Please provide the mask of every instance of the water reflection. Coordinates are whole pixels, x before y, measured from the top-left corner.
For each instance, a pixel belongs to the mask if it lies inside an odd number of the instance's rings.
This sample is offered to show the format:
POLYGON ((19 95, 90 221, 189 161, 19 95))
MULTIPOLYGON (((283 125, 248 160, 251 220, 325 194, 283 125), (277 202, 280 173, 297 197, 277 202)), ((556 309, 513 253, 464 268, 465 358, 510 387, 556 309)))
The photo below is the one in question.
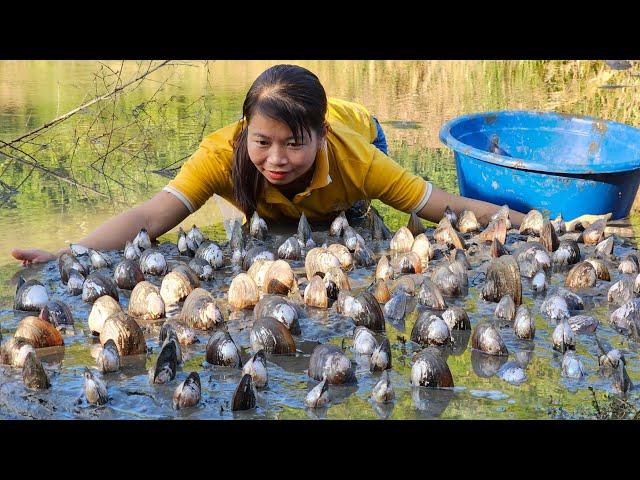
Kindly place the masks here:
POLYGON ((507 356, 490 355, 472 348, 471 355, 471 361, 474 372, 480 377, 485 378, 489 378, 495 375, 499 370, 508 360, 507 356))
POLYGON ((430 418, 435 418, 441 416, 451 401, 456 396, 456 392, 450 389, 438 389, 423 387, 419 387, 413 386, 411 395, 414 408, 420 411, 421 415, 430 418))

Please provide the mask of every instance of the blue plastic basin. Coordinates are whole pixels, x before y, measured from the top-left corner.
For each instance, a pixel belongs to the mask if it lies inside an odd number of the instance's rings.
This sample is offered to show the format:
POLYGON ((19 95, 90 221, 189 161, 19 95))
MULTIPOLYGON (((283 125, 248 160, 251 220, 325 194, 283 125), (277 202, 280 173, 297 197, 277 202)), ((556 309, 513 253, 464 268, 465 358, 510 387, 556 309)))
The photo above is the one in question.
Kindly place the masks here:
POLYGON ((533 207, 554 218, 559 214, 568 220, 583 214, 601 214, 612 212, 612 219, 627 217, 640 182, 640 129, 620 123, 588 117, 568 115, 550 112, 522 111, 499 111, 471 114, 455 118, 443 126, 440 132, 440 140, 454 151, 460 194, 500 205, 508 204, 510 208, 526 213, 533 207))

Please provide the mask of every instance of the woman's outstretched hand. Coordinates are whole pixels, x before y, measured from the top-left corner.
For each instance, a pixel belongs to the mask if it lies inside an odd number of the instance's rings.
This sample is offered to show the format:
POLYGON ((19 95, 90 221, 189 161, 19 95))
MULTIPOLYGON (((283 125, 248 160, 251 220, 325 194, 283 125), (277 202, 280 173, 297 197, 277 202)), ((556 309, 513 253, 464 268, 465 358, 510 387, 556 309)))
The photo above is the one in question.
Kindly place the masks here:
POLYGON ((38 249, 22 249, 16 248, 11 251, 11 255, 16 259, 22 261, 22 265, 27 265, 33 263, 43 263, 52 260, 56 259, 56 255, 44 250, 38 249))

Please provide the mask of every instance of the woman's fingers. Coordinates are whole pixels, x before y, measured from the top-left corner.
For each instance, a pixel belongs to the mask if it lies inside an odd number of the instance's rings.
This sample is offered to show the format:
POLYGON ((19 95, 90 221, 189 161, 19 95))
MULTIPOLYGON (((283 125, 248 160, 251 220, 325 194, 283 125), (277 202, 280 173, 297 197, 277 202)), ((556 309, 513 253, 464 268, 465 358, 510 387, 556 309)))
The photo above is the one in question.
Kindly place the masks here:
POLYGON ((18 248, 11 251, 11 255, 16 259, 22 261, 22 265, 27 265, 33 263, 37 263, 46 262, 56 257, 48 251, 37 249, 20 249, 18 248))

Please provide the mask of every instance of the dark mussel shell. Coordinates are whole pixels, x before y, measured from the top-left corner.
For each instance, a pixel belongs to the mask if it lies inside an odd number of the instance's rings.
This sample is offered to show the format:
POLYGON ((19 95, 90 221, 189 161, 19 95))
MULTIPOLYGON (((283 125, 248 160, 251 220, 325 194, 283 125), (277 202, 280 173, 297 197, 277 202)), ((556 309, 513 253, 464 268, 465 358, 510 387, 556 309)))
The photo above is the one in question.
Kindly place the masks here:
POLYGON ((423 311, 418 318, 415 323, 411 333, 411 340, 423 346, 436 345, 443 345, 451 342, 451 338, 450 329, 444 320, 428 311, 423 311))
POLYGON ((601 259, 593 258, 587 258, 585 261, 591 264, 594 268, 596 272, 596 278, 600 280, 609 281, 611 280, 609 271, 605 263, 601 259))
POLYGON ((602 241, 604 237, 604 232, 606 225, 606 220, 602 219, 596 221, 588 226, 581 234, 582 241, 587 245, 596 245, 602 241))
POLYGON ((344 228, 349 225, 345 215, 345 211, 341 211, 340 213, 332 222, 329 229, 329 235, 338 237, 342 235, 344 228))
POLYGON ((500 256, 509 254, 509 253, 505 248, 501 242, 496 238, 494 238, 490 249, 491 256, 494 258, 500 257, 500 256))
POLYGON ((514 302, 510 295, 506 295, 499 301, 497 306, 495 310, 495 314, 496 318, 504 320, 510 322, 515 319, 516 311, 516 307, 514 302))
POLYGON ((354 251, 353 256, 356 265, 363 267, 368 267, 376 264, 373 251, 365 245, 361 245, 358 243, 354 251))
POLYGON ((42 364, 34 352, 29 352, 25 360, 22 371, 23 382, 26 387, 31 389, 40 390, 48 389, 51 385, 47 374, 42 364))
POLYGON ((49 299, 47 291, 44 285, 40 282, 34 279, 29 280, 25 282, 21 276, 17 286, 14 302, 14 309, 22 311, 40 311, 45 306, 49 299))
POLYGON ((231 410, 234 411, 250 410, 256 407, 256 396, 251 376, 250 374, 244 374, 234 392, 232 400, 231 410))
POLYGON ((199 258, 193 258, 188 265, 191 270, 196 273, 197 277, 202 281, 211 281, 214 277, 214 269, 206 260, 199 258))
POLYGON ((439 287, 429 279, 425 279, 423 282, 417 295, 417 301, 421 304, 433 309, 439 310, 443 310, 447 308, 447 305, 444 299, 441 291, 439 287))
POLYGON ((248 250, 244 257, 242 262, 242 266, 243 270, 248 271, 251 266, 256 260, 261 259, 269 260, 274 261, 276 256, 269 250, 264 246, 255 246, 248 250))
POLYGON ((295 342, 288 328, 273 317, 264 317, 254 322, 250 335, 250 339, 253 351, 257 351, 263 349, 267 353, 293 355, 296 351, 295 342))
POLYGON ((204 241, 198 248, 195 253, 195 258, 198 258, 207 261, 211 267, 215 269, 219 269, 224 266, 224 262, 223 253, 219 245, 212 241, 204 241))
POLYGON ((299 240, 305 246, 309 240, 313 241, 312 236, 312 231, 309 223, 304 213, 302 213, 298 224, 297 236, 299 240))
POLYGON ((78 260, 73 254, 67 253, 62 253, 58 259, 58 264, 61 281, 66 285, 71 271, 74 270, 84 277, 85 277, 90 273, 78 260))
POLYGON ((131 290, 139 283, 145 280, 144 274, 135 261, 129 260, 123 260, 115 266, 113 277, 116 284, 120 289, 131 290))
POLYGON ((166 383, 174 379, 176 375, 178 362, 176 344, 174 341, 165 342, 158 357, 151 379, 153 383, 166 383))
POLYGON ((549 220, 545 220, 543 223, 541 232, 540 237, 540 241, 545 248, 549 252, 554 252, 559 246, 559 240, 556 233, 555 229, 549 220))
POLYGON ((623 278, 615 283, 609 288, 607 296, 608 301, 616 304, 621 305, 635 298, 634 287, 633 281, 629 278, 623 278))
POLYGON ((74 321, 72 313, 69 307, 63 302, 56 300, 51 300, 40 310, 40 318, 53 324, 57 328, 73 327, 74 321))
POLYGON ((581 253, 578 244, 573 240, 564 240, 560 242, 558 247, 554 253, 553 251, 553 260, 554 264, 559 265, 572 265, 580 262, 581 258, 581 253))
POLYGON ((385 337, 381 343, 375 348, 371 356, 370 363, 370 372, 383 371, 392 368, 392 357, 390 344, 389 339, 385 337))
POLYGON ((279 246, 278 251, 278 258, 282 259, 295 260, 299 260, 301 257, 301 248, 297 238, 295 236, 291 236, 284 242, 279 246))
POLYGON ((68 293, 72 296, 76 296, 82 293, 83 286, 85 279, 78 271, 73 270, 69 273, 69 277, 67 283, 67 289, 68 293))
POLYGON ((333 384, 339 384, 354 383, 356 380, 355 373, 350 361, 338 346, 330 344, 322 344, 315 347, 310 359, 308 373, 311 378, 320 381, 326 376, 328 383, 333 384))
POLYGON ((181 320, 191 327, 203 330, 209 330, 225 322, 222 314, 213 295, 204 289, 200 288, 196 288, 188 295, 184 303, 180 316, 181 320))
POLYGON ((345 311, 343 315, 352 317, 356 325, 362 325, 374 331, 384 331, 385 327, 384 314, 379 304, 370 292, 362 292, 354 298, 352 307, 345 311))
POLYGON ((250 235, 260 240, 265 240, 268 230, 268 228, 265 220, 258 215, 257 211, 254 211, 249 223, 249 227, 250 235))
POLYGON ((451 306, 442 314, 442 318, 448 326, 450 331, 453 330, 470 330, 471 326, 469 318, 467 313, 465 309, 461 307, 457 306, 451 306))
POLYGON ((228 366, 236 368, 242 368, 242 362, 240 353, 235 343, 229 333, 221 331, 216 331, 210 338, 207 344, 206 351, 206 359, 208 363, 215 365, 228 366))
POLYGON ((442 265, 435 270, 431 276, 431 281, 439 288, 443 295, 450 297, 461 295, 464 291, 464 286, 462 284, 461 278, 457 275, 447 266, 442 265))
POLYGON ((299 318, 303 313, 301 308, 293 302, 291 302, 284 297, 276 295, 264 295, 256 305, 253 310, 253 319, 257 320, 264 317, 273 317, 287 327, 292 335, 300 335, 301 333, 299 322, 299 318))
POLYGON ((407 309, 409 304, 410 296, 403 291, 399 291, 393 295, 390 300, 386 303, 383 309, 384 316, 389 319, 397 322, 402 320, 407 312, 407 309))
POLYGON ((425 233, 426 229, 421 220, 416 213, 411 213, 408 222, 406 226, 413 235, 414 237, 420 234, 425 233))
POLYGON ((418 386, 436 388, 443 388, 454 387, 454 383, 452 375, 447 363, 443 358, 437 347, 428 347, 420 351, 414 357, 411 372, 411 385, 418 386))
POLYGON ((507 348, 498 330, 493 325, 486 323, 478 324, 472 334, 472 347, 475 349, 490 355, 507 356, 508 352, 507 348))
POLYGON ((386 240, 391 239, 393 235, 387 226, 377 212, 372 206, 369 210, 368 214, 371 220, 371 234, 373 240, 386 240))
POLYGON ((111 278, 96 272, 94 272, 87 277, 83 285, 82 300, 88 303, 92 303, 100 297, 104 295, 109 295, 117 301, 119 301, 119 297, 117 285, 115 283, 111 278))
POLYGON ((514 257, 510 255, 504 255, 492 260, 488 268, 481 294, 484 299, 491 302, 499 302, 502 297, 510 294, 516 306, 518 306, 522 303, 522 287, 519 267, 514 257))

